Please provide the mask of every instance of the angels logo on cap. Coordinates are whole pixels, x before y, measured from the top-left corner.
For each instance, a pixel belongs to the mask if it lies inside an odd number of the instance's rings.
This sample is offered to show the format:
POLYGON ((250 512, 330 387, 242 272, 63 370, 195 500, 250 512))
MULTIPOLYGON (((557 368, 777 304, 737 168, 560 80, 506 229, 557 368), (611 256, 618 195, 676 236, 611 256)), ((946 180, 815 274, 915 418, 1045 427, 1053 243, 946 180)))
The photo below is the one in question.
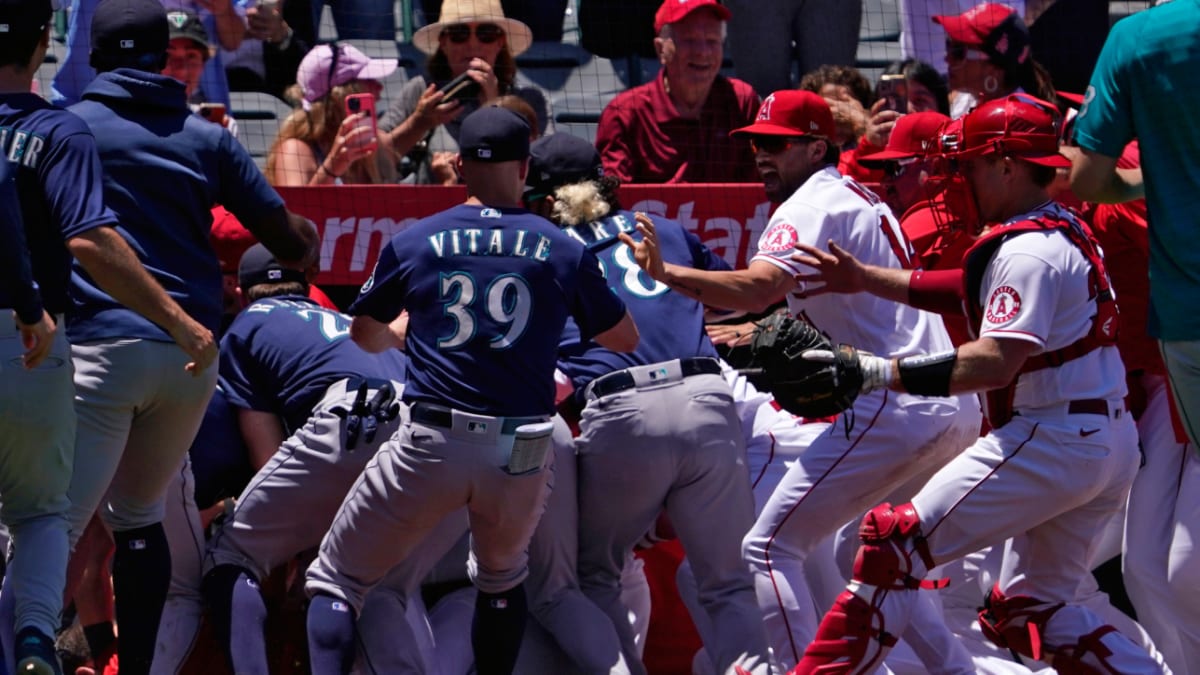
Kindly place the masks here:
POLYGON ((773 92, 765 99, 760 107, 756 120, 759 121, 769 121, 771 116, 771 109, 775 99, 775 95, 773 92))

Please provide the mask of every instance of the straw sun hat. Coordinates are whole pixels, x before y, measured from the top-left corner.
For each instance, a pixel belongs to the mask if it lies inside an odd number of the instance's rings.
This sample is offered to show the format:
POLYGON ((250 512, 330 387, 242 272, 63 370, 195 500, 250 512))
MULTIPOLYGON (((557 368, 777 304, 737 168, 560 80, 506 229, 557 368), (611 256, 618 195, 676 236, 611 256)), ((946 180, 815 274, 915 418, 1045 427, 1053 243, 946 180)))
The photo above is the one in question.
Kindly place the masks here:
POLYGON ((440 33, 449 25, 468 23, 493 23, 501 27, 505 33, 509 50, 514 57, 528 49, 532 41, 532 31, 525 23, 505 17, 499 0, 444 0, 438 22, 422 27, 413 35, 413 44, 424 53, 433 54, 438 50, 440 33))

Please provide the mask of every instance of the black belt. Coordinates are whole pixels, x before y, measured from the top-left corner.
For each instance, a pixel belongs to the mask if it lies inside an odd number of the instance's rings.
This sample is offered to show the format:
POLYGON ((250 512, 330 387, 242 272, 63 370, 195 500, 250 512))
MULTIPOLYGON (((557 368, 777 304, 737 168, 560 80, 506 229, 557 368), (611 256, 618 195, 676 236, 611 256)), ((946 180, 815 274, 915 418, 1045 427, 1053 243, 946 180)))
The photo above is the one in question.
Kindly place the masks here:
MULTIPOLYGON (((1076 399, 1068 402, 1067 411, 1068 414, 1093 414, 1097 415, 1119 417, 1121 412, 1120 405, 1110 408, 1110 402, 1104 399, 1076 399)), ((1013 415, 1020 416, 1020 411, 1013 411, 1013 415)))
MULTIPOLYGON (((449 429, 453 428, 453 414, 451 409, 426 403, 417 402, 410 405, 410 418, 412 422, 435 427, 449 429)), ((511 417, 495 416, 503 421, 500 434, 514 434, 517 428, 524 425, 547 421, 545 417, 511 417)))
MULTIPOLYGON (((632 373, 626 369, 607 374, 596 379, 589 385, 588 393, 598 398, 633 388, 636 384, 632 373)), ((703 357, 693 357, 679 360, 681 373, 683 377, 706 374, 711 375, 721 375, 721 368, 719 362, 713 358, 703 357)))
MULTIPOLYGON (((1109 401, 1102 399, 1080 399, 1068 401, 1068 414, 1093 414, 1106 416, 1110 415, 1109 401)), ((1119 413, 1119 407, 1114 412, 1119 413)))

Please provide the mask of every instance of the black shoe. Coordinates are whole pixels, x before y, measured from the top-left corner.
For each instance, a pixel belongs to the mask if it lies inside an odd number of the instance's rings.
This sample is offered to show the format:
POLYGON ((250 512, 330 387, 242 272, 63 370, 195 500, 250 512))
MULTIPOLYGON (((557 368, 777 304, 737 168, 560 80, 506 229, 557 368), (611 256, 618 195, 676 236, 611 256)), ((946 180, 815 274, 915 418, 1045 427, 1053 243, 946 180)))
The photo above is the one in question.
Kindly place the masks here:
POLYGON ((58 661, 53 641, 39 630, 33 627, 25 627, 16 635, 15 655, 17 664, 16 669, 16 675, 62 675, 61 668, 58 661))

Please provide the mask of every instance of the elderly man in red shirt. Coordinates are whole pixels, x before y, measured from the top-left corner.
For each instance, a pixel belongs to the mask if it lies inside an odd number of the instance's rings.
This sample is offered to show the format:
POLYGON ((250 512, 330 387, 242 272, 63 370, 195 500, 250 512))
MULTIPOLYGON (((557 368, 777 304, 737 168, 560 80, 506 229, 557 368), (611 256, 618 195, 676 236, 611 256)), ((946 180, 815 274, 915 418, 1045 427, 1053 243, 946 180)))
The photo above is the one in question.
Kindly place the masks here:
POLYGON ((596 142, 606 173, 617 177, 623 182, 643 183, 704 182, 759 182, 749 145, 729 138, 729 131, 753 123, 760 102, 750 84, 720 75, 729 10, 714 0, 665 0, 655 16, 655 48, 662 66, 656 80, 619 94, 605 109, 600 119, 596 142))

